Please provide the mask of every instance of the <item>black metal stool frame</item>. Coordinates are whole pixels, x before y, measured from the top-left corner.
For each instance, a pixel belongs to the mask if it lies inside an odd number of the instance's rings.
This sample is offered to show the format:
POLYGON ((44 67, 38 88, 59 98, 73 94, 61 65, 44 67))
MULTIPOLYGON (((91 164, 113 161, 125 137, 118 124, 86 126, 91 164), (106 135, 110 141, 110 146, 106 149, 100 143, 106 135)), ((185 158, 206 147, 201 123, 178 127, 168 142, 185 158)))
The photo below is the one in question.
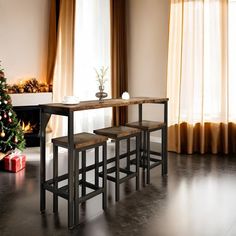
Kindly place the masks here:
POLYGON ((150 184, 150 170, 155 167, 159 165, 162 165, 162 176, 165 176, 165 172, 164 155, 164 146, 163 137, 164 135, 163 128, 161 128, 157 130, 155 129, 154 130, 142 131, 143 142, 141 146, 143 146, 143 149, 141 149, 141 152, 143 152, 143 155, 141 157, 141 165, 139 166, 143 167, 143 171, 145 171, 146 168, 147 170, 146 176, 147 182, 147 184, 150 184), (161 148, 162 149, 161 152, 152 151, 150 148, 150 133, 154 131, 158 131, 159 130, 161 130, 162 139, 161 148), (153 158, 152 159, 151 154, 157 156, 161 156, 161 160, 159 159, 153 158), (153 162, 153 164, 150 163, 153 162))
MULTIPOLYGON (((139 185, 140 187, 139 180, 139 173, 140 153, 140 133, 136 133, 136 134, 129 135, 128 137, 123 137, 114 139, 115 143, 115 157, 108 159, 107 163, 109 164, 110 163, 115 162, 115 167, 110 167, 112 168, 107 169, 107 174, 114 173, 115 171, 115 177, 114 177, 107 175, 107 179, 115 183, 115 200, 119 202, 120 196, 120 184, 134 177, 136 177, 136 190, 139 190, 139 185), (123 154, 120 155, 120 141, 126 139, 127 141, 127 152, 123 154), (130 169, 130 165, 131 161, 130 160, 130 156, 134 154, 136 154, 136 158, 134 159, 136 162, 136 168, 135 172, 131 172, 130 169), (132 138, 135 137, 136 139, 136 149, 132 151, 130 151, 130 139, 132 138), (122 159, 126 157, 127 159, 127 165, 126 169, 122 168, 120 168, 120 163, 119 163, 121 159, 122 159), (120 179, 120 172, 127 174, 128 175, 120 179)), ((99 174, 102 175, 102 173, 99 174)))
POLYGON ((103 195, 103 202, 102 204, 103 210, 107 210, 107 144, 108 143, 104 142, 102 144, 94 145, 93 144, 92 148, 95 148, 95 163, 94 167, 95 171, 95 183, 94 185, 90 183, 86 182, 86 172, 89 170, 86 170, 86 150, 91 149, 89 148, 80 149, 78 153, 76 151, 75 164, 75 213, 74 211, 75 217, 75 225, 79 225, 79 204, 102 193, 103 195), (99 187, 99 148, 101 145, 103 149, 102 153, 102 157, 103 175, 101 176, 103 180, 102 181, 102 188, 99 187), (82 153, 82 170, 81 168, 82 179, 83 180, 79 181, 79 152, 83 152, 82 153), (79 185, 82 181, 82 197, 79 197, 79 185), (96 190, 88 194, 86 194, 86 187, 87 187, 94 190, 96 190))
MULTIPOLYGON (((140 152, 144 154, 140 156, 140 167, 144 168, 142 169, 144 173, 146 168, 147 170, 147 174, 146 172, 147 178, 147 184, 150 184, 150 169, 151 169, 161 164, 162 166, 162 176, 168 175, 167 174, 168 169, 167 148, 167 140, 168 136, 167 132, 168 114, 168 103, 164 101, 164 124, 165 124, 162 128, 156 129, 142 130, 141 128, 142 134, 141 132, 140 142, 141 146, 140 147, 140 152), (161 130, 162 143, 161 144, 161 153, 159 152, 154 151, 150 150, 150 133, 159 130, 161 130), (150 154, 158 156, 161 156, 161 160, 153 158, 150 157, 150 154), (150 165, 150 161, 154 162, 154 164, 150 165)), ((143 103, 138 105, 139 115, 139 121, 141 122, 142 121, 143 105, 142 107, 143 103)), ((136 164, 135 162, 131 162, 131 164, 136 164)), ((144 181, 145 183, 145 178, 144 181)))
MULTIPOLYGON (((107 208, 107 142, 103 142, 95 145, 88 146, 84 148, 76 149, 74 150, 75 160, 75 170, 74 174, 75 178, 74 183, 74 211, 75 225, 79 225, 79 204, 88 200, 100 194, 103 194, 103 202, 102 206, 105 211, 107 208), (95 164, 91 166, 92 168, 86 169, 86 151, 95 148, 95 164), (95 170, 95 183, 94 185, 90 183, 86 182, 86 172, 90 171, 93 169, 95 170), (101 176, 103 180, 102 183, 102 188, 99 187, 99 166, 103 166, 103 175, 101 176), (102 158, 102 162, 99 163, 99 147, 103 148, 102 158), (79 155, 80 151, 82 154, 82 166, 79 170, 79 155), (86 195, 86 187, 94 190, 94 191, 86 195), (83 196, 79 197, 79 185, 82 185, 82 195, 83 196), (83 175, 80 181, 79 179, 79 174, 83 175)), ((58 212, 58 198, 59 196, 63 198, 68 200, 68 195, 66 192, 68 189, 68 185, 62 187, 58 189, 58 182, 68 179, 68 174, 63 174, 65 175, 58 176, 58 145, 53 144, 53 179, 47 180, 45 184, 45 189, 53 193, 53 212, 56 213, 58 212)))

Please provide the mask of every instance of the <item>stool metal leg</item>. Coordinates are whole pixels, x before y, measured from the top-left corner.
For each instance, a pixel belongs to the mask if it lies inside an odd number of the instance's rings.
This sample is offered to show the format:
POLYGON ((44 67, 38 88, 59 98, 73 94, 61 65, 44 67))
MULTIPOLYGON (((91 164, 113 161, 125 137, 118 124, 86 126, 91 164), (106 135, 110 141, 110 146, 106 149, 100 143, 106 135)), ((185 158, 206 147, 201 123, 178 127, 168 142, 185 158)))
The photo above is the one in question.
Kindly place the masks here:
POLYGON ((147 146, 146 152, 147 168, 147 184, 150 184, 150 132, 147 132, 146 137, 146 148, 147 146))
POLYGON ((98 187, 99 187, 99 147, 96 147, 95 150, 95 186, 98 187))
POLYGON ((119 182, 120 178, 119 169, 119 160, 120 146, 120 142, 121 141, 117 140, 115 142, 115 170, 116 168, 115 177, 116 178, 115 185, 115 200, 118 201, 119 201, 120 193, 120 186, 119 182))
POLYGON ((85 196, 86 194, 86 184, 85 186, 86 182, 86 169, 85 171, 86 167, 86 151, 82 151, 82 196, 85 196))
MULTIPOLYGON (((54 186, 54 190, 57 190, 58 188, 58 179, 57 181, 58 175, 58 146, 54 145, 53 146, 53 178, 54 186)), ((53 195, 53 212, 56 213, 58 212, 58 197, 57 193, 54 192, 53 195)))
POLYGON ((103 146, 103 158, 102 156, 103 160, 103 210, 106 210, 107 208, 107 143, 105 142, 103 146))
POLYGON ((165 126, 162 130, 163 134, 163 138, 162 142, 163 144, 163 162, 164 166, 163 169, 164 171, 163 175, 167 175, 168 171, 168 143, 167 145, 168 137, 168 102, 165 102, 164 111, 164 118, 165 126))
POLYGON ((136 137, 136 190, 139 190, 139 172, 140 156, 140 135, 139 133, 136 137))
POLYGON ((130 138, 127 138, 127 170, 131 171, 130 170, 130 138))
POLYGON ((75 220, 75 225, 78 225, 79 223, 79 152, 76 151, 75 156, 75 183, 74 181, 75 188, 74 186, 75 190, 75 206, 74 210, 75 220))
POLYGON ((146 182, 145 174, 145 170, 147 167, 147 142, 146 137, 147 135, 145 130, 143 133, 143 151, 142 164, 143 168, 142 168, 143 170, 144 186, 146 182))
POLYGON ((163 177, 165 175, 167 175, 168 171, 168 163, 167 148, 167 129, 166 127, 162 129, 162 134, 163 132, 162 139, 162 167, 163 165, 162 173, 163 177))

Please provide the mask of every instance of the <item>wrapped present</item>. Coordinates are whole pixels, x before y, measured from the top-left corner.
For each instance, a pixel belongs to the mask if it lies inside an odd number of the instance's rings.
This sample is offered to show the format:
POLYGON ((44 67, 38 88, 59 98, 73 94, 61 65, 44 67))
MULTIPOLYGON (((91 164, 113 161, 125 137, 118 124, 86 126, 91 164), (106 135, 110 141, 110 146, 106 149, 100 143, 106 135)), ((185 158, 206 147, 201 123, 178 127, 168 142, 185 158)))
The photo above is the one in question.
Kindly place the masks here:
POLYGON ((0 170, 4 170, 4 159, 2 160, 0 160, 0 170))
POLYGON ((17 172, 25 168, 26 160, 26 159, 25 155, 16 153, 13 153, 9 155, 4 158, 4 169, 11 172, 17 172))
POLYGON ((4 158, 8 155, 10 154, 8 153, 4 153, 0 152, 0 170, 4 170, 4 158))

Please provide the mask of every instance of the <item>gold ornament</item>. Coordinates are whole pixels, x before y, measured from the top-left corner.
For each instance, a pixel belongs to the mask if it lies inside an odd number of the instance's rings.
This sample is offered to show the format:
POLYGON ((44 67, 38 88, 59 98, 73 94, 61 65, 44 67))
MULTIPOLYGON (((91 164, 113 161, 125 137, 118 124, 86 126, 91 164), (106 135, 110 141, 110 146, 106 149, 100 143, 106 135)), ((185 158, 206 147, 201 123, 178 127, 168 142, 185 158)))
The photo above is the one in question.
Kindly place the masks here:
POLYGON ((1 137, 5 137, 5 133, 2 129, 1 135, 0 133, 1 137))

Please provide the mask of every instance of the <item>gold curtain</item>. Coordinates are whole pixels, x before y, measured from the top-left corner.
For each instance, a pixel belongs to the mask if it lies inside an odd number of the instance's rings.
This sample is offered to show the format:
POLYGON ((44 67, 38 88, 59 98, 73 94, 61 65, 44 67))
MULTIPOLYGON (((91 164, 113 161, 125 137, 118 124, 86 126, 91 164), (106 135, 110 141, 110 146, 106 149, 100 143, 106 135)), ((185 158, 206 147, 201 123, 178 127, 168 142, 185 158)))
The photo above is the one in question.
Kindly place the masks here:
POLYGON ((47 68, 47 75, 46 80, 47 84, 52 84, 53 82, 53 77, 55 65, 56 56, 57 46, 57 37, 58 25, 60 6, 60 0, 51 0, 50 12, 49 25, 49 30, 48 45, 48 49, 47 68))
POLYGON ((169 150, 181 153, 186 153, 190 154, 195 152, 202 153, 229 153, 236 152, 236 127, 235 106, 229 98, 232 94, 229 89, 235 77, 230 77, 228 71, 228 51, 228 0, 217 0, 213 1, 209 0, 190 1, 182 0, 171 0, 170 26, 168 68, 168 80, 167 82, 169 102, 169 150))
MULTIPOLYGON (((120 98, 123 92, 128 90, 127 72, 126 37, 126 0, 110 0, 111 18, 111 65, 112 87, 112 98, 120 98)), ((121 107, 119 108, 113 108, 113 125, 123 125, 127 122, 128 116, 127 107, 121 107)))
MULTIPOLYGON (((73 95, 73 76, 74 54, 74 35, 75 13, 75 0, 60 0, 60 10, 58 26, 58 32, 57 49, 55 66, 53 80, 53 102, 61 102, 64 96, 73 95)), ((63 119, 61 118, 55 117, 52 123, 53 127, 53 136, 62 135, 62 128, 61 130, 63 119)))

